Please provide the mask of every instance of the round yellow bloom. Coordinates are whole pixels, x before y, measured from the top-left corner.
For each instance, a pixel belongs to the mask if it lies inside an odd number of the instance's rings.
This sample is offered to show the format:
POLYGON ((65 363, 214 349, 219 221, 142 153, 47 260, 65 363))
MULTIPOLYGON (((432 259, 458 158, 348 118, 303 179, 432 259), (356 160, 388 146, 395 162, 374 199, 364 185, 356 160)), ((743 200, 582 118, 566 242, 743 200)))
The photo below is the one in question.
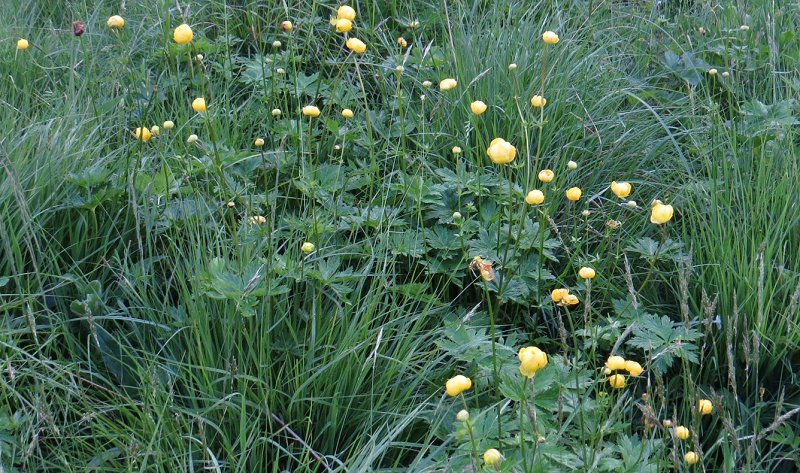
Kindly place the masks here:
POLYGON ((283 21, 281 24, 281 29, 285 32, 289 32, 293 29, 293 25, 292 22, 287 20, 288 21, 283 21))
POLYGON ((251 216, 249 220, 251 225, 262 225, 266 223, 266 219, 265 217, 260 215, 255 215, 257 216, 251 216))
POLYGON ((708 74, 712 76, 715 76, 717 73, 718 72, 716 68, 712 68, 708 70, 708 74))
POLYGON ((609 377, 608 380, 610 386, 614 389, 623 389, 626 385, 626 378, 622 375, 617 374, 609 377))
POLYGON ((628 359, 625 363, 625 369, 630 375, 634 377, 638 377, 644 371, 641 365, 637 362, 628 359))
POLYGON ((508 65, 508 69, 511 71, 515 71, 517 68, 518 67, 516 63, 511 63, 508 65))
POLYGON ((551 293, 551 299, 555 302, 560 302, 566 297, 569 295, 569 290, 565 288, 556 288, 558 289, 554 289, 551 293))
POLYGON ((354 21, 356 17, 356 12, 351 6, 343 5, 338 8, 337 13, 337 19, 346 19, 350 21, 354 21))
POLYGON ((164 121, 162 125, 163 128, 169 130, 173 128, 174 128, 175 125, 173 121, 169 120, 165 121, 164 121))
POLYGON ((110 17, 109 17, 107 21, 107 25, 109 28, 116 29, 120 29, 124 27, 125 23, 125 22, 124 18, 118 15, 114 15, 110 17))
POLYGON ((397 40, 397 44, 402 48, 406 48, 408 45, 407 41, 402 37, 399 37, 397 40))
POLYGON ((354 116, 354 112, 350 109, 347 108, 343 109, 341 113, 344 118, 351 118, 354 116))
POLYGON ((582 196, 582 192, 580 188, 576 187, 572 187, 566 191, 566 195, 567 199, 574 202, 574 201, 578 201, 581 197, 582 196))
POLYGON ((603 374, 608 375, 610 375, 612 372, 612 370, 608 368, 604 368, 603 370, 603 374))
POLYGON ((458 154, 462 153, 462 148, 458 146, 454 146, 451 151, 452 151, 453 154, 458 154))
POLYGON ((740 27, 740 31, 746 32, 749 31, 750 27, 747 25, 741 25, 740 27))
POLYGON ((522 375, 529 378, 533 377, 537 371, 545 367, 548 362, 548 358, 545 352, 544 352, 537 347, 524 347, 518 353, 518 358, 520 362, 519 370, 522 375))
POLYGON ((561 301, 560 305, 567 306, 573 306, 579 304, 579 300, 576 295, 572 294, 568 294, 568 295, 564 297, 561 301))
POLYGON ((199 137, 195 134, 191 134, 187 139, 187 143, 190 144, 192 144, 198 141, 199 139, 199 137))
POLYGON ((542 191, 537 189, 533 189, 527 194, 525 198, 525 202, 530 205, 538 205, 544 202, 545 197, 542 191))
POLYGON ((469 378, 462 375, 458 375, 446 381, 446 391, 449 396, 454 397, 458 395, 467 390, 471 389, 472 385, 472 381, 469 378))
POLYGON ((144 142, 149 142, 152 137, 152 133, 148 128, 144 127, 139 127, 134 130, 135 138, 144 142))
POLYGON ((685 462, 690 465, 693 465, 698 462, 699 458, 699 456, 694 452, 692 451, 685 453, 684 458, 685 462))
POLYGON ((662 422, 663 427, 665 428, 669 428, 673 427, 673 423, 672 420, 668 419, 664 419, 662 422))
POLYGON ((498 465, 503 461, 503 455, 496 449, 492 448, 485 451, 483 455, 483 459, 485 464, 490 467, 498 465))
POLYGON ((309 254, 313 252, 316 248, 314 244, 310 242, 304 242, 301 246, 301 251, 306 254, 309 254))
POLYGON ((440 90, 445 91, 451 90, 457 86, 457 82, 455 79, 451 78, 447 78, 440 81, 439 86, 440 90))
POLYGON ((200 113, 206 112, 207 108, 206 102, 204 98, 203 97, 199 97, 194 99, 192 103, 192 107, 195 112, 200 113))
POLYGON ((433 83, 431 81, 427 80, 426 80, 422 82, 423 87, 428 88, 432 87, 433 83))
POLYGON ((341 18, 336 20, 335 27, 337 33, 345 33, 351 31, 352 27, 352 22, 345 18, 341 18))
POLYGON ((605 367, 611 370, 624 370, 626 367, 626 363, 624 358, 620 356, 609 356, 605 364, 605 367))
POLYGON ((631 184, 627 182, 622 182, 612 181, 610 187, 611 191, 619 198, 625 198, 629 196, 632 190, 631 184))
POLYGON ((653 203, 651 210, 651 214, 650 219, 651 223, 658 224, 664 224, 672 219, 674 210, 672 206, 663 204, 661 201, 657 200, 653 203))
POLYGON ((277 108, 276 108, 272 110, 271 113, 273 117, 277 117, 281 115, 281 110, 277 108))
POLYGON ((551 182, 554 178, 554 173, 552 170, 547 169, 540 171, 538 174, 538 178, 541 182, 546 183, 547 183, 551 182))
POLYGON ((160 127, 156 125, 153 125, 150 129, 150 131, 153 136, 157 136, 160 135, 160 127))
POLYGON ((362 54, 366 51, 367 47, 365 43, 355 37, 351 37, 346 42, 346 47, 352 51, 358 54, 362 54))
POLYGON ((543 97, 539 95, 536 95, 531 98, 530 102, 533 107, 539 108, 543 107, 547 104, 547 100, 543 97))
POLYGON ((193 32, 190 26, 184 23, 175 28, 173 34, 173 38, 176 43, 181 44, 187 44, 193 40, 193 32))
POLYGON ((467 410, 463 409, 457 413, 456 418, 458 421, 463 422, 467 422, 469 419, 469 413, 467 410))
POLYGON ((459 212, 457 211, 452 214, 452 218, 456 221, 460 220, 462 218, 462 214, 459 212))
POLYGON ((542 36, 543 41, 548 44, 557 44, 560 40, 560 39, 557 34, 551 31, 546 31, 542 36))
POLYGON ((596 276, 596 272, 593 268, 589 267, 581 267, 579 271, 579 276, 584 279, 592 279, 596 276))
POLYGON ((470 107, 473 114, 478 115, 480 115, 484 113, 487 109, 487 105, 482 101, 475 101, 470 104, 470 107))
POLYGON ((689 438, 690 434, 689 429, 683 426, 677 426, 679 427, 675 427, 674 432, 676 437, 681 440, 685 440, 689 438))
POLYGON ((16 45, 17 50, 25 50, 29 48, 29 44, 28 40, 20 38, 17 42, 16 45))
POLYGON ((701 414, 702 415, 707 415, 712 413, 713 409, 713 405, 711 401, 707 399, 700 399, 698 402, 698 410, 701 414))
POLYGON ((315 117, 313 118, 320 116, 321 113, 318 107, 311 105, 307 105, 302 108, 302 113, 304 116, 315 117))
POLYGON ((282 45, 281 41, 278 40, 274 40, 276 41, 273 41, 272 46, 274 48, 280 48, 282 45))
POLYGON ((495 138, 490 144, 489 148, 487 150, 487 154, 492 162, 496 164, 507 164, 514 160, 516 155, 516 148, 512 145, 501 138, 495 138))
POLYGON ((568 160, 567 166, 569 170, 573 170, 577 169, 578 165, 575 161, 570 160, 569 162, 568 160))
POLYGON ((259 147, 265 146, 264 145, 265 143, 263 139, 259 137, 260 138, 256 138, 254 142, 254 146, 259 147))

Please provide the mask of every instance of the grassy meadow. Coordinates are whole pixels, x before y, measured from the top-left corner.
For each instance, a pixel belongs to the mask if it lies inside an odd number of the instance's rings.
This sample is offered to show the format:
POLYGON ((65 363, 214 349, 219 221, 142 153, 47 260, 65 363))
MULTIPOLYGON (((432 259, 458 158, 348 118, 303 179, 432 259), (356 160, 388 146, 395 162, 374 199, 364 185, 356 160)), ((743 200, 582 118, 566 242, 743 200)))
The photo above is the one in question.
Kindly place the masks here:
POLYGON ((796 0, 658 0, 354 0, 348 4, 324 0, 4 0, 0 13, 0 473, 47 472, 690 472, 800 472, 800 186, 800 3, 796 0))

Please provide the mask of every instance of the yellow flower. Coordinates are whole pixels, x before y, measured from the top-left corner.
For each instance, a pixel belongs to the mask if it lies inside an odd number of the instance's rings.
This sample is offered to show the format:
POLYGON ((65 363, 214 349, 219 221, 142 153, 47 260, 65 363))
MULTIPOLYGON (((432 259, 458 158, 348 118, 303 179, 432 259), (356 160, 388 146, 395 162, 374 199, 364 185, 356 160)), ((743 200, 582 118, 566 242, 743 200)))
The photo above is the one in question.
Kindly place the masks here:
POLYGON ((192 144, 198 141, 199 139, 199 137, 195 134, 191 134, 187 139, 187 143, 190 144, 192 144))
POLYGON ((337 13, 337 19, 346 19, 350 21, 354 21, 356 17, 356 12, 351 6, 343 5, 338 8, 337 13))
POLYGON ((469 419, 469 413, 467 410, 463 409, 457 413, 456 418, 458 421, 463 422, 467 422, 469 419))
POLYGON ((250 224, 255 225, 262 225, 266 223, 266 219, 265 217, 260 215, 255 215, 257 216, 251 216, 249 220, 250 224))
POLYGON ((538 174, 538 178, 541 182, 546 183, 547 183, 551 182, 554 178, 554 173, 552 170, 547 169, 540 171, 538 174))
POLYGON ((661 201, 657 200, 653 202, 651 210, 651 214, 650 219, 651 223, 658 224, 664 224, 672 219, 674 210, 672 206, 663 204, 661 201))
POLYGON ((628 359, 625 363, 625 369, 630 375, 634 377, 638 377, 644 371, 641 365, 637 362, 628 359))
POLYGON ((471 112, 476 115, 480 115, 482 114, 487 110, 487 106, 484 102, 480 101, 475 101, 470 104, 471 112))
POLYGON ((543 41, 548 44, 557 44, 560 40, 560 39, 557 34, 551 31, 546 31, 542 36, 543 41))
POLYGON ((518 67, 516 63, 511 63, 508 65, 508 69, 511 71, 515 71, 517 68, 518 67))
POLYGON ((206 112, 207 108, 206 102, 204 98, 203 97, 199 97, 194 99, 192 103, 192 107, 195 112, 200 113, 206 112))
POLYGON ((493 269, 492 262, 487 260, 482 259, 480 256, 475 256, 469 266, 471 270, 472 269, 478 269, 481 275, 481 278, 486 282, 491 282, 494 278, 495 274, 493 269))
POLYGON ((301 251, 306 254, 309 254, 313 252, 316 248, 314 244, 310 242, 304 242, 301 246, 301 251))
POLYGON ((280 48, 282 45, 281 41, 278 40, 274 40, 276 41, 273 41, 272 46, 274 48, 280 48))
POLYGON ((665 428, 669 428, 673 427, 673 423, 672 420, 668 419, 664 419, 662 422, 663 427, 665 428))
POLYGON ((626 380, 624 376, 619 374, 609 376, 608 381, 610 386, 614 389, 623 389, 626 385, 626 380))
POLYGON ((693 465, 698 462, 699 457, 696 452, 690 451, 684 455, 684 459, 687 464, 692 465, 693 465))
POLYGON ((193 32, 190 26, 184 23, 175 28, 173 34, 173 38, 176 43, 181 44, 187 44, 193 40, 193 32))
POLYGON ((605 364, 605 367, 611 370, 624 370, 626 367, 626 363, 623 357, 619 356, 609 356, 605 364))
POLYGON ((157 136, 160 135, 160 127, 156 125, 153 125, 150 129, 150 131, 153 136, 157 136))
POLYGON ((260 147, 264 146, 265 143, 263 139, 259 137, 255 139, 254 144, 256 147, 260 147))
POLYGON ((288 21, 283 21, 281 24, 281 29, 285 32, 289 32, 293 29, 293 25, 292 22, 287 20, 288 21))
POLYGON ((707 399, 702 399, 698 401, 698 410, 701 414, 702 415, 707 415, 712 413, 713 409, 713 405, 711 401, 707 399))
POLYGON ((556 288, 558 289, 554 289, 551 293, 551 299, 555 302, 560 302, 569 295, 569 290, 565 288, 556 288))
POLYGON ((483 455, 483 459, 485 464, 490 467, 498 465, 503 461, 503 455, 496 449, 492 448, 485 451, 483 455))
POLYGON ((276 108, 272 110, 271 113, 273 117, 279 117, 281 114, 282 113, 280 109, 276 108))
POLYGON ((318 107, 311 105, 307 105, 302 108, 302 114, 305 116, 314 117, 318 117, 321 113, 318 107))
POLYGON ((451 151, 452 151, 453 154, 458 154, 462 153, 462 148, 458 146, 454 146, 451 151))
POLYGON ((174 128, 175 125, 173 121, 169 120, 165 121, 164 121, 162 125, 163 128, 169 130, 173 128, 174 128))
POLYGON ((487 150, 487 154, 492 162, 496 164, 507 164, 514 160, 516 155, 516 148, 512 145, 501 138, 495 138, 490 144, 489 148, 487 150))
POLYGON ((107 21, 107 26, 110 28, 115 29, 119 29, 123 28, 125 24, 125 20, 121 16, 117 15, 112 15, 114 16, 109 17, 107 21))
POLYGON ((530 102, 533 107, 539 108, 543 107, 547 104, 547 100, 543 97, 539 95, 536 95, 531 98, 530 102))
POLYGON ((346 47, 352 51, 358 54, 362 54, 366 51, 367 47, 365 43, 355 37, 351 37, 346 42, 346 47))
POLYGON ((351 31, 352 27, 352 22, 345 18, 341 18, 336 20, 335 27, 337 33, 345 33, 351 31))
POLYGON ((543 192, 537 189, 533 189, 527 194, 525 198, 525 202, 530 205, 537 205, 543 203, 545 198, 543 192))
POLYGON ((448 78, 441 80, 439 86, 440 90, 445 91, 451 90, 457 86, 457 82, 455 79, 451 78, 448 78))
POLYGON ((690 434, 689 429, 683 426, 677 426, 679 427, 675 427, 674 432, 676 437, 681 440, 685 440, 689 438, 690 434))
POLYGON ((344 118, 351 118, 354 116, 354 112, 350 109, 347 108, 343 109, 341 113, 344 118))
POLYGON ((432 87, 432 82, 428 80, 426 80, 422 82, 423 87, 428 88, 432 87))
POLYGON ((29 45, 29 44, 28 40, 20 38, 17 42, 16 45, 17 50, 24 50, 28 49, 29 45))
POLYGON ((563 298, 559 304, 559 305, 564 306, 574 306, 578 304, 579 304, 579 299, 573 294, 569 294, 563 298))
POLYGON ((582 193, 581 189, 577 187, 572 187, 566 191, 566 195, 567 199, 574 202, 574 201, 578 201, 581 197, 582 193))
POLYGON ((144 127, 137 127, 134 132, 136 139, 141 141, 146 142, 150 141, 152 134, 148 128, 144 127))
POLYGON ((573 170, 577 169, 578 165, 575 161, 570 160, 567 164, 568 169, 573 170))
POLYGON ((524 347, 518 353, 518 358, 520 362, 519 370, 522 375, 529 378, 533 377, 537 371, 545 367, 548 362, 548 358, 546 354, 537 347, 524 347))
POLYGON ((603 370, 603 374, 608 375, 610 375, 612 372, 612 370, 608 368, 604 368, 603 370))
POLYGON ((590 267, 581 267, 579 271, 579 276, 584 279, 593 279, 596 275, 596 273, 594 269, 590 267))
POLYGON ((407 41, 402 37, 399 37, 397 40, 397 44, 402 48, 406 48, 408 45, 407 41))
POLYGON ((708 70, 708 74, 712 76, 715 76, 717 73, 718 72, 716 68, 712 68, 708 70))
POLYGON ((446 381, 446 391, 449 396, 454 397, 458 395, 467 390, 471 389, 472 385, 472 381, 469 378, 462 375, 458 375, 446 381))
POLYGON ((622 182, 612 181, 610 187, 611 191, 619 198, 625 198, 629 196, 632 190, 631 184, 627 182, 622 182))
POLYGON ((461 219, 462 218, 462 214, 459 212, 457 211, 452 214, 452 216, 453 220, 457 221, 461 219))

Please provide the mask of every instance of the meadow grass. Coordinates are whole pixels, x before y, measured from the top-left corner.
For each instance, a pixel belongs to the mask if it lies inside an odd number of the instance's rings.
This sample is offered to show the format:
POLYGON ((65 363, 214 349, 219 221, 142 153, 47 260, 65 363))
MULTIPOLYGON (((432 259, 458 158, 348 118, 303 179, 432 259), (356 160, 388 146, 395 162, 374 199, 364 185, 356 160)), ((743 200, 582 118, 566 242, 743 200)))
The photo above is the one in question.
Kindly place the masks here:
POLYGON ((352 32, 339 35, 329 22, 339 5, 331 2, 31 2, 8 0, 0 11, 0 368, 0 471, 692 471, 794 471, 800 467, 800 280, 797 127, 800 50, 795 3, 475 1, 358 1, 352 32), (516 157, 508 166, 491 163, 486 150, 498 136, 516 146, 516 157), (534 344, 549 356, 529 377, 520 374, 532 361, 519 350, 534 344), (652 200, 674 206, 674 216, 661 226, 650 222, 652 200), (445 382, 460 373, 472 379, 470 388, 451 397, 444 393, 445 382), (184 21, 193 28, 194 40, 183 46, 173 41, 173 29, 184 21), (603 369, 609 355, 621 355, 645 369, 603 369), (612 181, 631 182, 633 193, 619 199, 609 188, 612 181), (364 55, 347 50, 345 37, 358 37, 368 45, 364 55), (551 291, 564 287, 578 304, 554 301, 551 291), (135 128, 160 126, 150 141, 136 139, 135 128), (545 202, 529 206, 524 199, 532 189, 542 190, 545 202), (565 191, 575 185, 583 190, 578 202, 567 201, 565 191), (121 30, 105 26, 114 13, 126 18, 121 30), (204 96, 209 110, 198 114, 190 104, 204 96), (306 104, 319 107, 319 118, 300 114, 306 104), (548 29, 561 37, 556 45, 541 41, 548 29), (489 106, 478 116, 469 107, 478 99, 489 106), (698 412, 699 399, 711 401, 711 414, 698 412), (86 33, 73 36, 73 21, 85 22, 86 33), (438 89, 446 77, 458 80, 453 90, 438 89), (529 103, 534 94, 548 99, 541 109, 529 103), (554 170, 551 183, 537 178, 543 169, 554 170), (595 278, 579 277, 582 266, 595 269, 595 278), (690 437, 680 441, 677 425, 687 426, 690 437), (29 40, 28 49, 14 49, 18 38, 29 40))

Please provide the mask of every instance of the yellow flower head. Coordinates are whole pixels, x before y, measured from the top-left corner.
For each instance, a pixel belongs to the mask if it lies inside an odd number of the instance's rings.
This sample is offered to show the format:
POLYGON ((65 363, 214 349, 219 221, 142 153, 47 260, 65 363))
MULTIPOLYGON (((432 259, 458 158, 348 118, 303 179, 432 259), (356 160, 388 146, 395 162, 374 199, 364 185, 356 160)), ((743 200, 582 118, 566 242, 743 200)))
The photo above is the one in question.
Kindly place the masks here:
POLYGON ((609 376, 608 381, 610 386, 614 389, 620 389, 625 388, 626 384, 626 380, 624 376, 619 374, 609 376))
POLYGON ((541 182, 546 183, 547 183, 551 182, 554 178, 554 173, 551 169, 547 169, 540 171, 538 174, 538 178, 541 182))
POLYGON ((199 139, 199 137, 195 134, 191 134, 187 139, 187 143, 190 144, 196 143, 199 139))
POLYGON ((457 413, 456 418, 458 421, 463 422, 467 422, 469 419, 469 413, 467 410, 463 409, 457 413))
POLYGON ((640 363, 628 359, 625 363, 625 369, 630 375, 634 377, 638 377, 644 371, 640 363))
POLYGON ((365 43, 355 37, 351 37, 346 42, 346 47, 352 51, 358 54, 362 54, 366 51, 367 47, 365 43))
POLYGON ((487 105, 482 101, 475 101, 470 104, 470 107, 473 114, 478 115, 480 115, 484 113, 487 109, 487 105))
POLYGON ((487 154, 492 162, 496 164, 507 164, 513 161, 516 155, 516 148, 512 145, 501 138, 495 138, 490 144, 489 148, 487 150, 487 154))
POLYGON ((453 154, 461 154, 462 152, 462 148, 458 146, 454 146, 451 151, 452 151, 453 154))
POLYGON ((531 98, 530 102, 533 107, 539 108, 543 107, 547 104, 547 100, 543 97, 539 95, 536 95, 531 98))
POLYGON ((676 437, 681 440, 685 440, 689 438, 690 434, 689 429, 684 426, 677 426, 679 427, 675 427, 674 432, 676 437))
POLYGON ((537 371, 545 367, 548 362, 548 358, 546 354, 537 347, 524 347, 518 353, 518 358, 520 362, 519 370, 522 375, 529 378, 533 377, 537 371))
POLYGON ((116 29, 120 29, 124 27, 125 23, 125 22, 124 18, 118 15, 114 15, 110 17, 109 17, 107 21, 107 25, 109 28, 116 29))
POLYGON ((573 170, 577 169, 578 165, 575 161, 570 160, 569 162, 568 160, 567 166, 569 170, 573 170))
POLYGON ((610 188, 613 193, 619 198, 626 198, 631 194, 632 188, 631 184, 627 182, 622 182, 612 181, 610 188))
POLYGON ((651 210, 651 214, 650 219, 651 223, 658 224, 664 224, 672 219, 674 210, 672 206, 663 204, 661 201, 657 200, 653 202, 651 210))
POLYGON ((453 89, 457 86, 457 82, 455 79, 451 78, 447 78, 440 81, 439 87, 441 91, 447 91, 453 89))
POLYGON ((151 125, 150 131, 153 136, 157 136, 160 135, 160 127, 157 125, 153 125, 152 127, 151 125))
POLYGON ((605 364, 605 367, 611 370, 624 370, 626 367, 626 363, 624 358, 620 356, 609 356, 605 364))
POLYGON ((472 381, 469 378, 462 375, 458 375, 446 381, 446 392, 449 396, 454 397, 458 395, 467 390, 471 389, 472 385, 472 381))
POLYGON ((184 23, 175 28, 173 34, 173 38, 176 43, 181 44, 186 44, 190 43, 193 39, 193 32, 190 26, 184 23))
POLYGON ((162 125, 163 128, 169 130, 173 128, 174 128, 175 125, 173 121, 169 120, 165 121, 164 121, 162 125))
POLYGON ((572 187, 566 191, 566 195, 567 199, 574 202, 574 201, 578 201, 581 197, 582 196, 582 192, 580 188, 578 187, 572 187))
POLYGON ((281 24, 281 28, 284 32, 288 32, 292 31, 293 27, 293 26, 292 22, 287 20, 288 21, 283 21, 281 24))
POLYGON ((712 413, 713 409, 713 405, 711 401, 707 399, 700 399, 698 402, 698 410, 701 414, 702 415, 707 415, 712 413))
POLYGON ((399 37, 397 40, 397 44, 402 48, 406 48, 408 45, 407 41, 403 37, 399 37))
POLYGON ((144 127, 139 127, 134 130, 135 138, 144 142, 149 142, 152 137, 152 133, 148 128, 144 127))
POLYGON ((251 216, 249 220, 250 224, 255 225, 262 225, 266 223, 266 219, 265 217, 260 215, 255 215, 257 216, 251 216))
POLYGON ((579 276, 584 279, 593 279, 596 275, 596 273, 594 269, 590 267, 581 267, 579 271, 579 276))
POLYGON ((502 454, 496 449, 492 448, 485 451, 483 458, 484 462, 487 466, 492 467, 500 464, 504 458, 502 454))
POLYGON ((336 20, 335 27, 337 33, 345 33, 351 31, 353 25, 351 21, 345 18, 340 18, 336 20))
POLYGON ((282 111, 280 109, 276 108, 271 111, 271 115, 274 117, 279 117, 282 113, 282 111))
POLYGON ((525 202, 530 205, 538 205, 544 202, 545 198, 543 192, 537 189, 533 189, 527 194, 525 198, 525 202))
POLYGON ((313 117, 311 118, 319 117, 321 113, 318 107, 311 105, 307 105, 302 108, 302 113, 304 116, 313 117))
POLYGON ((350 109, 347 108, 343 109, 341 113, 344 118, 351 118, 354 116, 354 112, 350 109))
POLYGON ((202 113, 206 112, 207 108, 206 102, 204 98, 202 97, 198 97, 193 100, 192 105, 193 110, 198 113, 202 113))
POLYGON ((17 42, 16 45, 16 49, 19 50, 25 50, 29 48, 29 44, 28 40, 20 38, 17 42))
POLYGON ((310 242, 304 242, 301 246, 301 251, 306 254, 309 254, 313 252, 316 248, 314 244, 310 242))
POLYGON ((551 31, 546 31, 542 36, 543 41, 548 44, 557 44, 560 40, 559 36, 555 33, 551 31))
POLYGON ((558 289, 554 289, 551 293, 551 298, 554 302, 558 303, 560 302, 569 295, 569 290, 565 288, 556 288, 558 289))
POLYGON ((482 259, 480 256, 475 256, 469 266, 471 270, 477 269, 480 273, 482 279, 486 282, 491 282, 494 278, 495 275, 492 262, 487 260, 482 259))
POLYGON ((712 76, 715 76, 718 72, 716 68, 712 68, 708 70, 708 74, 712 76))
POLYGON ((256 138, 254 142, 254 146, 259 147, 260 147, 264 146, 265 142, 264 139, 260 138, 256 138))
POLYGON ((356 12, 351 6, 343 5, 338 8, 337 13, 337 19, 346 19, 350 21, 354 21, 356 17, 356 12))
POLYGON ((693 465, 697 463, 699 459, 699 456, 693 451, 689 451, 684 455, 684 459, 687 464, 689 465, 693 465))
POLYGON ((564 297, 558 305, 570 307, 579 304, 579 300, 577 296, 573 294, 568 294, 568 295, 564 297))

